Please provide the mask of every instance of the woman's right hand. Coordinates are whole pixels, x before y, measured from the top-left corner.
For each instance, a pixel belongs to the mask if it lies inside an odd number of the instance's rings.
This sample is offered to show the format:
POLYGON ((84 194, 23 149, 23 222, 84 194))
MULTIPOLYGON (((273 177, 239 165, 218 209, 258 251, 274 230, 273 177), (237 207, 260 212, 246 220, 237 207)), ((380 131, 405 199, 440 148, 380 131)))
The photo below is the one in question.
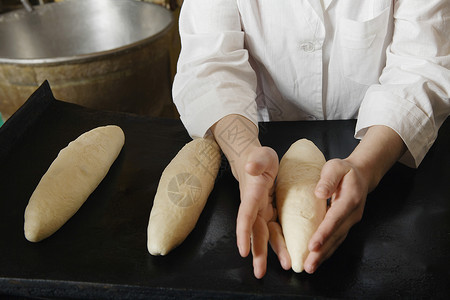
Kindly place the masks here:
POLYGON ((240 204, 236 224, 237 245, 241 256, 246 257, 251 250, 253 257, 254 276, 261 279, 266 272, 269 235, 269 229, 272 237, 271 242, 272 247, 276 252, 284 269, 290 269, 290 259, 281 232, 280 226, 275 222, 277 214, 273 206, 274 183, 278 172, 279 159, 276 153, 272 148, 260 146, 255 125, 245 118, 237 115, 231 115, 224 118, 212 127, 212 131, 218 143, 227 157, 234 176, 239 181, 240 195, 240 204), (239 136, 232 136, 238 132, 239 136), (226 137, 233 137, 231 140, 226 137))

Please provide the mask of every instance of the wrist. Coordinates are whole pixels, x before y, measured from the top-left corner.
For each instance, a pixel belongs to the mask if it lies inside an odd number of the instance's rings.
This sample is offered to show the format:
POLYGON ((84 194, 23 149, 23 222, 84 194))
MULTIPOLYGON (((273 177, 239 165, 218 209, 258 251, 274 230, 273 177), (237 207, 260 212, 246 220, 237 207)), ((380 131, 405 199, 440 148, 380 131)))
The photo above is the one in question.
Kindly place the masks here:
POLYGON ((349 157, 343 160, 352 166, 356 171, 361 179, 363 179, 367 186, 368 192, 372 191, 379 183, 384 175, 384 172, 383 172, 377 168, 377 164, 368 159, 364 159, 358 156, 354 155, 350 155, 349 157))
POLYGON ((253 152, 255 148, 260 148, 261 146, 258 137, 258 129, 256 125, 245 117, 235 114, 228 115, 218 121, 211 127, 211 131, 216 141, 227 158, 230 164, 233 175, 238 181, 243 175, 245 171, 245 166, 251 152, 253 152))
POLYGON ((406 147, 398 134, 390 128, 385 126, 381 125, 370 127, 360 143, 346 160, 357 168, 368 184, 369 191, 373 190, 381 180, 384 175, 401 156, 406 151, 406 147))

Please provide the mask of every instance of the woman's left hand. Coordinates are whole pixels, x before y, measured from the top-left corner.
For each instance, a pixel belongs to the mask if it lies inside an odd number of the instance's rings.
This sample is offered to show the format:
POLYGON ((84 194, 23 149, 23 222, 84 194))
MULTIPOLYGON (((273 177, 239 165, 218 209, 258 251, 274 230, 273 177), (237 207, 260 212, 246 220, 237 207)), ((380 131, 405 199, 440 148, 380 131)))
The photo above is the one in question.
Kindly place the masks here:
MULTIPOLYGON (((338 247, 345 239, 351 227, 361 220, 365 205, 367 194, 375 188, 383 176, 390 168, 406 151, 406 147, 399 135, 387 126, 371 126, 362 140, 352 153, 345 159, 333 159, 324 163, 319 181, 316 186, 315 195, 320 200, 330 199, 330 205, 323 220, 311 238, 308 247, 310 252, 304 263, 305 272, 314 273, 322 263, 333 254, 338 247)), ((284 251, 284 243, 279 226, 270 225, 270 240, 274 251, 278 254, 284 251), (271 242, 276 241, 277 247, 271 242)))
POLYGON ((329 198, 331 198, 329 207, 327 211, 324 219, 310 240, 308 248, 310 252, 304 263, 305 272, 313 273, 323 261, 330 257, 346 237, 351 227, 361 220, 368 191, 368 181, 361 170, 349 161, 340 159, 334 159, 327 162, 322 169, 321 176, 315 190, 315 194, 317 198, 324 201, 329 198))

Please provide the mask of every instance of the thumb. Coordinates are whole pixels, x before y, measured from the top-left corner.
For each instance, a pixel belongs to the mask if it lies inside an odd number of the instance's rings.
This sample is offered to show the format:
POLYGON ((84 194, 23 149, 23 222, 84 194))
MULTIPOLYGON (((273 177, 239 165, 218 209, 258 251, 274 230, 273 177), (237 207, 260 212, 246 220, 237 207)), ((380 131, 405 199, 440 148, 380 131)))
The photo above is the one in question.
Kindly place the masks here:
POLYGON ((253 176, 257 176, 262 174, 267 171, 271 176, 275 177, 277 172, 278 157, 276 153, 272 148, 266 147, 260 147, 255 149, 249 154, 246 165, 245 164, 245 169, 247 173, 253 176))
POLYGON ((341 181, 344 176, 350 169, 342 160, 338 159, 332 159, 334 160, 327 161, 324 165, 321 171, 320 178, 316 186, 315 191, 315 195, 320 199, 326 199, 330 198, 337 188, 341 181))

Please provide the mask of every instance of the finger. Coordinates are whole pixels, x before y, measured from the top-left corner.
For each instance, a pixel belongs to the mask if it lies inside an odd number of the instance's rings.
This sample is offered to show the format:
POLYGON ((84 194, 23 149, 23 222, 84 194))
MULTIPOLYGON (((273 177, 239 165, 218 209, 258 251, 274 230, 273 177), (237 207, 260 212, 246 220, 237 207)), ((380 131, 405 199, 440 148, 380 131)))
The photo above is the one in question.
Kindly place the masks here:
POLYGON ((350 170, 341 182, 332 198, 331 205, 327 211, 325 217, 312 237, 309 244, 309 250, 312 251, 316 250, 324 244, 328 238, 334 234, 334 233, 344 221, 348 221, 350 225, 348 229, 360 220, 364 209, 365 199, 367 192, 364 188, 357 188, 361 185, 357 182, 358 178, 353 170, 350 170))
POLYGON ((257 217, 257 218, 253 227, 252 238, 252 247, 253 263, 254 273, 255 277, 259 279, 263 277, 266 272, 267 264, 267 246, 269 238, 269 231, 266 223, 261 217, 257 217))
POLYGON ((311 273, 315 272, 318 267, 335 252, 336 249, 340 246, 347 236, 350 229, 354 224, 355 222, 352 221, 352 218, 349 218, 337 228, 332 236, 328 239, 324 245, 317 250, 311 251, 308 256, 304 263, 304 267, 306 272, 311 273))
POLYGON ((250 251, 250 237, 257 215, 260 214, 267 220, 271 219, 273 214, 273 209, 269 198, 267 188, 256 183, 254 184, 247 184, 245 190, 241 188, 241 203, 239 207, 236 226, 237 244, 241 256, 246 257, 250 251))
POLYGON ((338 230, 341 225, 354 211, 357 207, 351 207, 348 202, 340 201, 334 201, 333 203, 327 211, 323 220, 311 238, 308 247, 310 251, 316 251, 325 244, 330 237, 338 230))
POLYGON ((335 159, 329 161, 325 163, 321 171, 320 178, 316 186, 315 191, 315 195, 320 199, 326 199, 331 197, 336 190, 345 174, 349 173, 350 167, 346 164, 341 161, 342 160, 335 159))
POLYGON ((309 253, 304 263, 304 269, 307 273, 311 274, 315 272, 320 265, 332 255, 339 246, 345 240, 348 231, 345 231, 345 233, 336 235, 336 239, 334 241, 330 241, 323 247, 318 251, 313 251, 309 253))
POLYGON ((252 229, 256 219, 257 218, 258 208, 256 203, 250 199, 246 199, 245 201, 241 201, 241 203, 239 207, 236 225, 236 232, 237 244, 239 252, 242 257, 246 257, 250 251, 250 242, 252 229))
MULTIPOLYGON (((342 217, 339 221, 331 222, 327 225, 322 222, 323 228, 329 225, 331 227, 323 231, 328 231, 328 233, 320 232, 321 228, 318 229, 311 240, 309 246, 310 253, 305 261, 305 270, 309 273, 314 272, 321 263, 330 257, 339 246, 345 239, 351 227, 361 219, 364 208, 363 202, 348 211, 348 215, 342 217), (321 245, 317 247, 314 246, 314 238, 321 235, 323 236, 318 240, 322 239, 321 245)), ((339 214, 339 208, 343 206, 341 201, 332 206, 329 211, 332 214, 336 213, 339 214)), ((329 220, 333 219, 333 216, 328 219, 329 220)))
POLYGON ((283 269, 288 270, 291 268, 291 261, 289 253, 287 249, 281 227, 277 222, 268 222, 269 236, 269 241, 271 246, 273 250, 276 254, 278 258, 283 269))
POLYGON ((260 203, 261 199, 267 198, 267 192, 264 188, 257 184, 250 184, 246 183, 246 186, 241 186, 241 203, 239 207, 238 212, 236 224, 236 229, 237 245, 241 256, 245 257, 249 254, 250 250, 250 239, 253 226, 260 208, 260 203))
POLYGON ((261 209, 258 213, 258 215, 262 217, 265 221, 267 223, 271 220, 276 213, 274 209, 270 200, 269 198, 264 208, 261 209))

